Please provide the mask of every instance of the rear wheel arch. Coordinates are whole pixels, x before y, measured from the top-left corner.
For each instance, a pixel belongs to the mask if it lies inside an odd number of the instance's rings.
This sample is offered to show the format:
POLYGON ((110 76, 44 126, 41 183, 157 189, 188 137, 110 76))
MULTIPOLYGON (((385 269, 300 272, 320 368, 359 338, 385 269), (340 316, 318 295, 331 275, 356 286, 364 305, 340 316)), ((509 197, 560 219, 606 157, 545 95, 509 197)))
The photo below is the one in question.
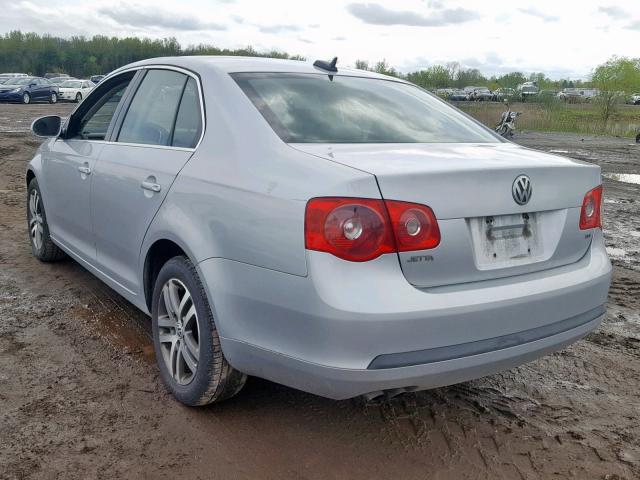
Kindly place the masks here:
POLYGON ((34 172, 31 168, 29 168, 26 173, 26 181, 27 189, 32 179, 36 178, 36 176, 34 172))
POLYGON ((155 241, 148 249, 145 256, 143 271, 143 281, 145 301, 150 313, 152 309, 152 300, 155 281, 161 269, 168 260, 177 256, 183 256, 193 261, 189 256, 184 248, 174 241, 164 238, 155 241))

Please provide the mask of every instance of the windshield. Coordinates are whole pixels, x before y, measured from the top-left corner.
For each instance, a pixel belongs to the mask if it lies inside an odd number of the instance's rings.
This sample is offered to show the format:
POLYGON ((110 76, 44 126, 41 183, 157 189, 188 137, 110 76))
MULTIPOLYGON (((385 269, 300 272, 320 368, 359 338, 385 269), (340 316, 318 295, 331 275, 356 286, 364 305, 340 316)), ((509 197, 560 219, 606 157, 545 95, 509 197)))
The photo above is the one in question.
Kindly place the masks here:
POLYGON ((61 87, 76 88, 81 88, 81 82, 79 81, 64 81, 61 85, 61 87))
POLYGON ((358 77, 336 76, 321 74, 259 73, 235 73, 232 77, 283 141, 291 143, 495 143, 499 141, 492 133, 454 108, 418 87, 400 82, 358 77))

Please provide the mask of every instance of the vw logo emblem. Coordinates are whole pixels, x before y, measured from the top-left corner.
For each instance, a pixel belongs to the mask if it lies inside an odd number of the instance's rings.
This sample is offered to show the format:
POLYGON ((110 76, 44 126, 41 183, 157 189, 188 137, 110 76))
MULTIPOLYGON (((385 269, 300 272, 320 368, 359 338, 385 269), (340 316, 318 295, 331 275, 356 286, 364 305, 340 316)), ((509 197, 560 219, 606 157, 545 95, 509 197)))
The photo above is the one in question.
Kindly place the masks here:
POLYGON ((512 187, 512 194, 514 199, 516 203, 520 205, 524 205, 528 203, 532 195, 532 188, 530 178, 526 175, 519 175, 514 181, 512 187))

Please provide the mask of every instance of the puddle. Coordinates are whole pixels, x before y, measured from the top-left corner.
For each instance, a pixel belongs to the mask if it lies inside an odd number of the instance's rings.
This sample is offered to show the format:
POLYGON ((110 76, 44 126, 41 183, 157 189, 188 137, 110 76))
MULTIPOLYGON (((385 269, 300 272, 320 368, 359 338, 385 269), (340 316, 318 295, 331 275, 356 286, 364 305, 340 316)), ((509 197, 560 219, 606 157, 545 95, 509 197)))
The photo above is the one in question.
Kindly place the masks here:
MULTIPOLYGON (((123 299, 123 305, 119 308, 92 308, 88 305, 73 308, 72 311, 78 316, 87 320, 105 340, 128 354, 132 354, 142 358, 149 363, 154 363, 155 357, 153 343, 150 334, 150 322, 146 316, 131 306, 131 312, 123 299)), ((101 298, 100 306, 114 307, 108 304, 109 298, 101 298)))
POLYGON ((628 255, 627 251, 621 248, 611 247, 606 247, 606 250, 609 256, 616 258, 624 258, 628 255))
POLYGON ((640 184, 640 174, 613 173, 604 173, 603 176, 610 179, 621 182, 628 183, 636 184, 640 184))

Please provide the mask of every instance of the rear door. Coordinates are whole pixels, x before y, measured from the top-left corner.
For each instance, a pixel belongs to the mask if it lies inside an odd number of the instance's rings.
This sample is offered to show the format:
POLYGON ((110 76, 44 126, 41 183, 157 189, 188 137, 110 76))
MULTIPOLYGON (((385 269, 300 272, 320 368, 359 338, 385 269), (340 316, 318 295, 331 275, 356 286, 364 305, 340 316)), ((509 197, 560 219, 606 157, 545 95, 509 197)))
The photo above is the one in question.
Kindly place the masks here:
POLYGON ((34 99, 41 100, 47 99, 49 95, 49 82, 43 79, 35 78, 35 85, 32 90, 33 94, 32 96, 34 99))
POLYGON ((93 229, 96 241, 98 267, 124 288, 134 293, 141 291, 137 273, 137 269, 141 244, 148 227, 163 201, 176 176, 191 156, 203 132, 203 114, 199 81, 195 76, 185 71, 166 68, 151 68, 143 72, 143 77, 127 108, 123 112, 110 139, 100 154, 93 181, 92 206, 93 229))
POLYGON ((39 87, 38 85, 39 95, 40 99, 44 100, 48 100, 50 98, 52 85, 48 80, 44 79, 39 79, 39 87))

